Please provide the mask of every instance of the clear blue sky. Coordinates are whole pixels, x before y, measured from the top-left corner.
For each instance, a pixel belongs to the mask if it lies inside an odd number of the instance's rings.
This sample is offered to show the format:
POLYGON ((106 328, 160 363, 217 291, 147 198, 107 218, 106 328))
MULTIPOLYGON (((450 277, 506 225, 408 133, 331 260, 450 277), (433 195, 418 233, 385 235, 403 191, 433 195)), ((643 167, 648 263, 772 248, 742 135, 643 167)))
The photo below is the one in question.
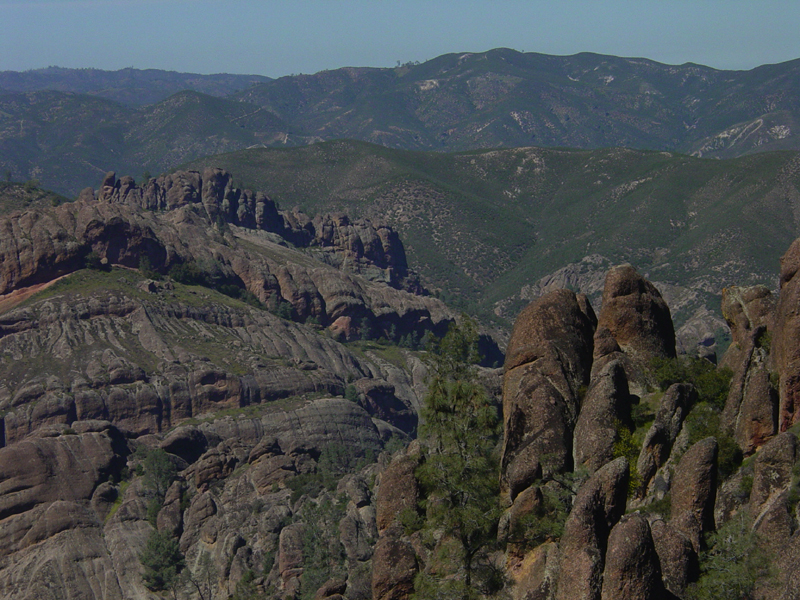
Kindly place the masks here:
POLYGON ((345 66, 394 66, 397 61, 423 61, 448 52, 483 51, 498 47, 560 55, 586 51, 621 56, 644 57, 670 64, 694 62, 722 69, 748 69, 758 65, 800 58, 800 0, 531 0, 525 1, 315 0, 0 0, 0 70, 25 70, 49 66, 90 67, 113 70, 131 66, 201 73, 249 73, 275 77, 295 73, 308 73, 345 66))

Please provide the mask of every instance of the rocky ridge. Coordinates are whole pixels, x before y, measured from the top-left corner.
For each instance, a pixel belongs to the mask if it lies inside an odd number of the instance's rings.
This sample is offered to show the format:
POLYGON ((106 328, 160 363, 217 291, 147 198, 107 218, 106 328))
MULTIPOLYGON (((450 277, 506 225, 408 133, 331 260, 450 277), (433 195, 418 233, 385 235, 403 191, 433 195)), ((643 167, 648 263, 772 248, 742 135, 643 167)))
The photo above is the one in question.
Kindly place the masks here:
MULTIPOLYGON (((715 573, 714 556, 726 556, 732 540, 748 536, 747 555, 767 556, 775 568, 753 567, 749 588, 761 598, 788 598, 798 571, 793 559, 798 519, 795 498, 800 485, 792 385, 797 369, 789 353, 794 345, 792 283, 797 242, 783 257, 781 297, 777 303, 765 286, 725 289, 722 308, 735 340, 720 363, 733 373, 724 406, 711 410, 691 383, 677 383, 656 394, 652 358, 678 361, 669 310, 658 291, 629 266, 614 267, 607 273, 599 318, 586 311, 587 301, 567 290, 552 290, 530 304, 520 315, 509 343, 504 372, 503 404, 505 425, 500 476, 507 508, 499 529, 505 552, 493 559, 511 578, 510 596, 521 599, 686 598, 709 592, 707 573, 715 573), (527 546, 517 527, 527 519, 555 518, 547 503, 556 490, 570 489, 563 529, 537 534, 527 546), (648 405, 655 410, 643 427, 632 418, 648 405), (703 437, 705 420, 720 420, 711 437, 703 437), (636 445, 626 449, 630 435, 636 445)), ((416 571, 431 569, 413 536, 404 535, 394 524, 385 526, 378 543, 394 548, 395 556, 416 555, 416 571)), ((377 597, 410 598, 412 577, 406 572, 391 575, 376 564, 372 575, 377 597), (400 595, 383 593, 389 576, 400 595)), ((401 484, 415 463, 411 449, 393 461, 397 471, 383 472, 378 498, 401 485, 412 490, 414 482, 401 484)), ((386 509, 401 515, 403 506, 386 504, 386 509)), ((738 571, 724 577, 742 577, 738 571)))
MULTIPOLYGON (((271 269, 280 264, 297 274, 319 272, 360 287, 358 308, 377 329, 383 323, 412 328, 396 298, 437 308, 437 302, 362 277, 289 245, 288 235, 316 239, 316 226, 295 228, 282 212, 277 231, 246 227, 248 199, 233 223, 230 200, 213 234, 192 238, 221 203, 203 203, 203 192, 170 209, 167 179, 122 195, 124 185, 110 176, 104 190, 55 211, 20 213, 6 220, 9 231, 51 231, 49 245, 38 235, 19 236, 21 252, 6 251, 11 287, 66 272, 89 251, 114 268, 80 269, 0 315, 2 445, 0 457, 0 596, 27 598, 154 598, 143 582, 139 557, 155 530, 176 540, 193 581, 183 580, 175 591, 187 597, 408 598, 415 590, 415 574, 435 567, 428 541, 407 532, 401 515, 423 498, 415 475, 421 447, 412 441, 424 383, 424 366, 413 352, 402 351, 402 367, 378 346, 345 346, 330 337, 348 338, 327 312, 310 312, 282 285, 257 287, 247 265, 236 263, 232 247, 271 269), (296 315, 323 315, 319 323, 298 324, 207 287, 147 278, 133 267, 144 255, 156 270, 215 259, 219 277, 252 293, 269 290, 290 302, 296 315), (159 451, 176 471, 158 504, 147 464, 159 451), (161 198, 154 213, 141 205, 161 198), (409 444, 393 455, 383 449, 409 444)), ((491 559, 514 582, 506 590, 515 598, 687 598, 697 581, 715 533, 742 520, 756 550, 775 553, 775 579, 756 582, 760 597, 782 599, 798 578, 793 541, 797 526, 797 443, 791 384, 798 377, 792 355, 794 245, 783 259, 780 300, 763 287, 727 289, 722 306, 735 342, 720 362, 732 369, 732 384, 720 413, 705 412, 693 385, 679 382, 659 394, 649 363, 654 358, 675 360, 675 335, 666 303, 656 288, 629 266, 612 267, 605 279, 602 308, 596 316, 586 297, 567 290, 552 290, 522 311, 508 345, 501 389, 505 434, 501 450, 502 503, 501 548, 491 559), (550 510, 553 497, 564 498, 561 526, 514 540, 502 536, 550 510), (721 423, 711 438, 705 435, 696 415, 721 423), (751 460, 730 467, 730 443, 751 460), (649 406, 653 416, 642 424, 640 413, 649 406)), ((374 260, 338 243, 329 252, 362 261, 360 269, 374 268, 374 260)), ((490 389, 499 389, 499 370, 482 371, 490 389)), ((340 316, 359 318, 348 303, 340 316)), ((199 189, 179 179, 182 192, 199 189)), ((431 311, 423 314, 437 330, 431 311)))

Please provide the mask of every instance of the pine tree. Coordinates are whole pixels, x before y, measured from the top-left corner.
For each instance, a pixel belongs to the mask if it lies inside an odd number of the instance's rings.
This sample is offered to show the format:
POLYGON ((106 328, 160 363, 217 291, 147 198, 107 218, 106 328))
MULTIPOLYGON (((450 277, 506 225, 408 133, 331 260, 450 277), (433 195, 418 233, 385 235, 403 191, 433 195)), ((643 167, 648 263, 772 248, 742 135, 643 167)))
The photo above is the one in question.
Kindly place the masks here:
MULTIPOLYGON (((425 493, 426 529, 440 531, 455 550, 454 562, 459 565, 462 577, 446 582, 423 576, 418 587, 418 596, 429 596, 435 587, 446 587, 445 595, 466 598, 474 598, 480 588, 485 592, 491 585, 492 570, 479 568, 489 563, 482 560, 495 543, 498 521, 500 516, 498 466, 495 448, 499 433, 498 411, 477 379, 477 328, 473 321, 466 318, 461 326, 452 325, 443 339, 434 342, 429 361, 429 386, 422 411, 423 423, 420 427, 420 436, 423 441, 425 458, 416 472, 425 493)), ((445 550, 449 544, 440 542, 439 547, 445 550)))
POLYGON ((184 568, 184 559, 180 551, 178 541, 167 533, 154 530, 149 537, 139 560, 144 568, 143 580, 147 588, 153 591, 172 589, 174 595, 180 571, 184 568))

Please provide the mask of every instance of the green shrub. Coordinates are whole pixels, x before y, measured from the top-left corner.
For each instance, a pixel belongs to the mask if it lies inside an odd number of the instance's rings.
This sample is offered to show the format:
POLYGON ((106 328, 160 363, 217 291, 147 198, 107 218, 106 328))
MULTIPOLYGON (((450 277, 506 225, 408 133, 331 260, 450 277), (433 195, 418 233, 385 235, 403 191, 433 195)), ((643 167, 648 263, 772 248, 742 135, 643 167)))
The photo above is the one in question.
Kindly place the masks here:
POLYGON ((149 489, 162 501, 169 487, 177 476, 177 468, 170 458, 167 452, 162 449, 153 449, 147 452, 143 463, 144 471, 144 484, 149 489))
POLYGON ((724 408, 733 372, 728 368, 717 369, 712 363, 704 359, 682 356, 674 359, 655 359, 652 363, 654 375, 661 389, 665 390, 674 383, 692 383, 697 389, 699 401, 709 403, 721 410, 724 408))
POLYGON ((143 255, 140 257, 138 270, 139 270, 143 277, 150 279, 157 280, 161 280, 162 278, 161 274, 155 270, 148 256, 147 255, 143 255))
POLYGON ((348 400, 352 402, 358 402, 359 396, 357 389, 354 385, 350 384, 345 387, 344 397, 348 400))
POLYGON ((639 475, 637 467, 638 458, 641 450, 641 443, 637 441, 630 429, 623 423, 617 420, 615 424, 617 434, 617 438, 614 443, 613 450, 614 458, 624 457, 628 460, 630 476, 628 490, 628 496, 630 497, 634 494, 641 484, 641 478, 639 475))
POLYGON ((520 545, 525 549, 531 549, 549 540, 556 541, 563 535, 564 525, 571 509, 572 494, 569 488, 552 484, 539 487, 542 492, 542 503, 532 512, 519 519, 509 533, 509 542, 520 545))
POLYGON ((346 500, 335 501, 327 497, 317 504, 311 503, 305 505, 303 509, 303 521, 305 525, 303 543, 303 561, 304 567, 300 582, 300 600, 311 600, 322 584, 332 577, 342 577, 345 573, 344 565, 346 558, 343 546, 340 541, 338 523, 346 514, 346 500))
POLYGON ((191 261, 174 265, 169 271, 170 278, 179 283, 186 285, 206 285, 206 277, 195 261, 191 261))
POLYGON ((755 344, 757 348, 762 348, 768 353, 771 351, 772 333, 766 329, 763 329, 755 339, 755 344))
POLYGON ((750 598, 757 581, 764 582, 772 577, 770 557, 760 545, 757 534, 751 530, 747 512, 743 510, 707 539, 708 550, 702 553, 700 559, 700 576, 697 582, 689 587, 687 596, 692 600, 739 600, 750 598))
POLYGON ((146 587, 152 591, 160 591, 174 588, 178 582, 178 577, 185 564, 184 559, 180 551, 178 541, 168 534, 155 530, 150 534, 143 551, 139 558, 144 570, 143 578, 146 587))
POLYGON ((693 444, 708 437, 715 437, 718 444, 718 475, 721 481, 735 472, 742 463, 743 455, 741 450, 733 437, 720 430, 720 413, 716 407, 706 402, 702 402, 693 407, 686 419, 685 424, 689 430, 689 445, 693 444))
POLYGON ((105 264, 98 253, 94 251, 90 251, 86 256, 84 260, 85 267, 89 269, 95 270, 106 271, 110 271, 110 265, 106 262, 105 264))

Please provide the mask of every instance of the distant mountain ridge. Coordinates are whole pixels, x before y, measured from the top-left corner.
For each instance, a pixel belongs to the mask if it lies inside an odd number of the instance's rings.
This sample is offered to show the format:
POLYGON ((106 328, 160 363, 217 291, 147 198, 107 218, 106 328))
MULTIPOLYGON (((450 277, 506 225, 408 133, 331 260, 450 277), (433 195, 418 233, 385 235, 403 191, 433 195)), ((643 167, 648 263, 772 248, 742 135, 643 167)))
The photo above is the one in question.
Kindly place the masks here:
POLYGON ((114 101, 127 106, 136 107, 155 103, 183 90, 193 90, 213 96, 226 96, 256 84, 267 82, 270 77, 255 75, 215 74, 207 75, 151 69, 126 68, 114 71, 89 68, 85 69, 74 69, 51 66, 46 68, 18 72, 14 71, 0 71, 0 90, 12 92, 30 92, 48 90, 92 95, 114 101))
POLYGON ((356 139, 398 149, 456 151, 504 147, 569 147, 586 149, 621 147, 677 152, 709 158, 731 158, 764 151, 800 149, 800 60, 758 67, 749 71, 722 71, 695 64, 676 66, 645 60, 584 53, 571 56, 551 56, 498 49, 480 53, 447 54, 421 64, 387 68, 346 68, 263 81, 247 76, 204 76, 129 69, 116 72, 65 70, 0 75, 0 139, 0 170, 11 170, 16 180, 35 178, 59 193, 74 195, 110 170, 137 175, 162 172, 181 163, 209 155, 253 147, 295 146, 336 139, 356 139), (142 106, 147 96, 160 101, 142 106))

